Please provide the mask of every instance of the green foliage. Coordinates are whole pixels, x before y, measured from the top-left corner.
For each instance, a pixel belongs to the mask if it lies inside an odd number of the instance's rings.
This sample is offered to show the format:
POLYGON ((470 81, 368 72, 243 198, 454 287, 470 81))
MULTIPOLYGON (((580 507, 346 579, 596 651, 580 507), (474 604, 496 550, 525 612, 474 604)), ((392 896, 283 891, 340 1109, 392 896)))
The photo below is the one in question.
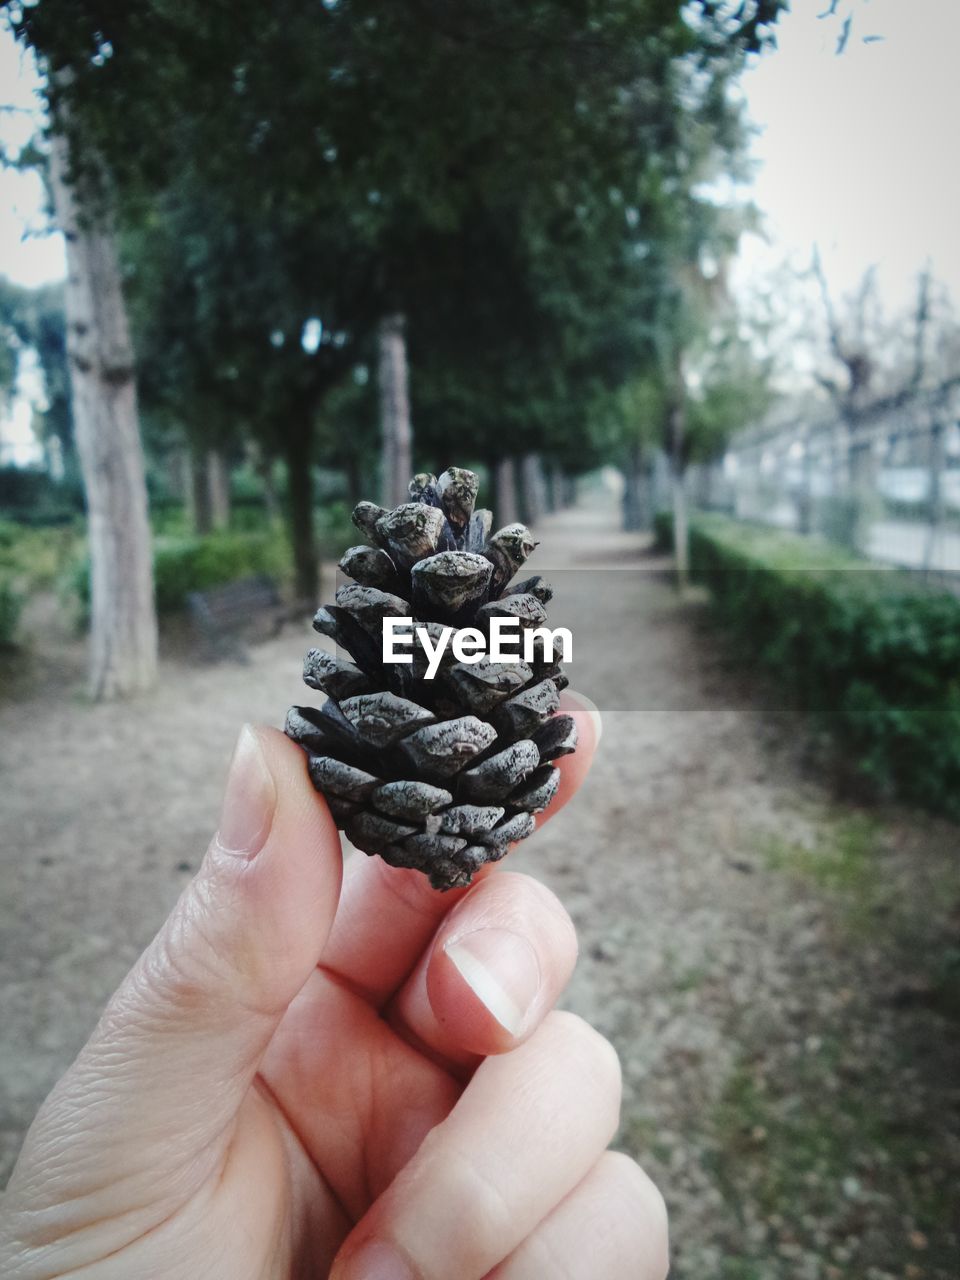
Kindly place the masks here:
POLYGON ((0 394, 12 391, 20 354, 28 348, 35 352, 43 375, 45 407, 34 411, 34 426, 42 440, 59 439, 68 472, 76 470, 73 439, 62 284, 56 284, 30 289, 15 285, 0 277, 0 394))
POLYGON ((241 534, 226 532, 185 539, 158 540, 154 558, 157 606, 159 614, 173 612, 184 607, 188 594, 252 575, 264 574, 281 580, 286 574, 289 556, 285 541, 281 536, 268 534, 241 534))
MULTIPOLYGON (((200 537, 159 536, 154 542, 154 567, 157 611, 161 614, 174 613, 184 608, 189 594, 260 573, 285 582, 288 573, 289 549, 283 535, 271 532, 251 533, 219 532, 200 537)), ((89 560, 84 557, 75 564, 67 589, 81 604, 81 619, 89 611, 90 593, 89 560)))
POLYGON ((22 593, 18 591, 12 578, 0 567, 0 649, 13 645, 24 601, 22 593))
POLYGON ((24 602, 32 591, 53 586, 75 553, 80 534, 75 526, 31 527, 6 519, 0 519, 0 646, 12 645, 24 602))
POLYGON ((907 574, 875 566, 825 542, 743 525, 721 516, 698 516, 691 522, 691 572, 711 589, 717 613, 745 658, 762 663, 833 738, 859 774, 879 795, 897 796, 960 818, 960 599, 931 591, 907 574))
POLYGON ((83 510, 83 497, 78 483, 67 482, 57 483, 46 472, 4 465, 0 470, 0 511, 6 519, 33 525, 51 525, 72 522, 83 510))
MULTIPOLYGON (((192 9, 91 0, 42 0, 27 7, 5 4, 18 34, 51 66, 68 70, 51 95, 68 100, 77 162, 96 154, 109 165, 140 367, 141 401, 150 430, 218 444, 251 434, 277 457, 354 369, 370 361, 370 341, 379 319, 398 310, 407 316, 417 445, 435 456, 451 434, 469 435, 481 456, 544 449, 573 469, 598 460, 594 406, 659 351, 665 258, 687 260, 705 243, 730 239, 708 203, 691 194, 742 148, 741 113, 726 89, 747 55, 768 43, 781 0, 704 0, 689 6, 633 0, 584 7, 553 0, 518 6, 510 0, 432 0, 427 4, 385 6, 375 0, 345 0, 324 5, 216 3, 192 9)), ((343 429, 323 433, 322 461, 354 468, 369 461, 377 408, 367 400, 361 432, 345 446, 343 429)))

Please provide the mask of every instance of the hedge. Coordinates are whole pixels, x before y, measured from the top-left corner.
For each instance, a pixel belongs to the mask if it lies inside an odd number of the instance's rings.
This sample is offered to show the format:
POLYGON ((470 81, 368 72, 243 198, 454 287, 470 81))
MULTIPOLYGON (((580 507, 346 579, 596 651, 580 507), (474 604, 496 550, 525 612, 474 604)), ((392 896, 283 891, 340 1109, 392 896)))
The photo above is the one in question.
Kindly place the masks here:
MULTIPOLYGON (((263 574, 282 581, 289 575, 290 553, 284 537, 275 532, 252 533, 221 532, 203 536, 173 537, 160 536, 154 539, 154 570, 157 611, 161 614, 173 613, 185 607, 189 593, 203 590, 252 575, 263 574)), ((68 588, 80 601, 84 619, 89 609, 89 559, 85 556, 74 568, 68 588)))
MULTIPOLYGON (((912 574, 881 568, 824 542, 742 524, 725 516, 695 516, 690 527, 691 574, 709 588, 717 614, 743 657, 763 665, 775 675, 787 694, 809 712, 879 795, 900 797, 960 819, 960 598, 930 589, 912 574)), ((658 518, 658 537, 668 537, 669 517, 658 518)))
POLYGON ((0 649, 11 647, 14 643, 19 620, 24 601, 23 595, 17 588, 14 581, 0 568, 0 649))

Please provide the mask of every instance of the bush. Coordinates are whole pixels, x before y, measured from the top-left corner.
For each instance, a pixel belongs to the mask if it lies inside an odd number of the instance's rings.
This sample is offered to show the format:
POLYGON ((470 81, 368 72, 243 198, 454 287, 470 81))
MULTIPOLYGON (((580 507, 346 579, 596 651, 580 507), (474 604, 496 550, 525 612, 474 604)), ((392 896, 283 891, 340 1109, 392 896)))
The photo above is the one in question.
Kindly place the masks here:
POLYGON ((832 737, 861 775, 882 795, 896 795, 960 819, 960 598, 927 589, 920 580, 899 571, 880 568, 819 540, 744 525, 720 516, 696 516, 691 523, 691 571, 712 593, 715 609, 744 658, 762 663, 832 737))
POLYGON ((77 477, 58 482, 54 481, 46 472, 4 465, 0 470, 0 508, 11 520, 30 525, 53 525, 70 523, 83 513, 84 507, 82 488, 77 477))
POLYGON ((13 645, 17 626, 24 601, 22 594, 17 590, 12 579, 0 570, 0 648, 7 648, 13 645))
POLYGON ((30 527, 7 520, 0 520, 0 570, 7 570, 15 580, 18 588, 28 594, 34 590, 52 588, 75 559, 78 547, 83 541, 82 523, 78 519, 71 524, 52 527, 30 527))
POLYGON ((282 581, 287 575, 290 556, 284 537, 276 534, 222 532, 201 537, 158 539, 155 549, 155 583, 157 608, 160 613, 172 612, 185 607, 188 594, 256 574, 263 574, 282 581))
MULTIPOLYGON (((263 574, 280 581, 287 579, 290 554, 286 541, 277 533, 245 533, 223 532, 204 536, 155 538, 154 571, 157 610, 161 614, 172 613, 185 608, 188 594, 257 574, 263 574)), ((76 562, 66 589, 79 600, 81 605, 81 621, 85 620, 89 612, 90 590, 89 557, 76 562)))

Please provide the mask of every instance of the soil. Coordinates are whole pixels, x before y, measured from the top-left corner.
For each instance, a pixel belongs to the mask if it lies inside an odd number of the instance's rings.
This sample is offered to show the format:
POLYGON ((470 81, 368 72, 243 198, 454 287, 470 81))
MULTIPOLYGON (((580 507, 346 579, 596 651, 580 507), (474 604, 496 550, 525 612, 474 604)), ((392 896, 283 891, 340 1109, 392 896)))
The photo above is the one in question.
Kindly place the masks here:
MULTIPOLYGON (((837 798, 812 762, 815 742, 763 678, 734 664, 696 591, 678 600, 667 570, 641 535, 618 533, 613 506, 595 494, 591 503, 542 521, 543 567, 560 566, 551 616, 585 639, 573 675, 603 711, 604 731, 595 767, 578 801, 511 857, 510 865, 543 878, 565 902, 579 929, 582 959, 564 1001, 614 1041, 624 1066, 624 1110, 619 1145, 637 1157, 661 1186, 670 1206, 675 1277, 726 1280, 948 1280, 960 1272, 955 1190, 960 1169, 960 1072, 956 1054, 960 980, 960 840, 957 828, 913 812, 865 808, 837 798)), ((29 660, 7 665, 17 689, 0 708, 0 978, 0 1176, 5 1178, 36 1106, 84 1040, 106 998, 161 921, 196 866, 216 819, 225 768, 241 721, 279 723, 288 704, 304 699, 299 670, 312 633, 300 624, 249 648, 247 662, 202 663, 178 641, 164 660, 158 693, 121 706, 90 706, 83 698, 81 649, 49 630, 29 660)))

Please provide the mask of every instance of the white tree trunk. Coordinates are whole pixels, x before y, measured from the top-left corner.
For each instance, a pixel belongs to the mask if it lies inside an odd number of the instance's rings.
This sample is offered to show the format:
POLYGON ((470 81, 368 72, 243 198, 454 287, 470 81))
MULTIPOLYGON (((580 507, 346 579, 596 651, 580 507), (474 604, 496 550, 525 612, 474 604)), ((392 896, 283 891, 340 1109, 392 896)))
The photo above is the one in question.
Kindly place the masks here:
POLYGON ((495 463, 494 482, 494 517, 495 527, 501 527, 516 522, 518 518, 516 463, 512 457, 502 457, 495 463))
POLYGON ((207 452, 206 465, 212 527, 216 530, 224 530, 229 527, 231 510, 230 501, 230 473, 226 457, 221 450, 212 449, 207 452))
POLYGON ((394 315, 382 319, 379 329, 379 359, 378 364, 382 452, 381 484, 383 505, 390 508, 407 501, 408 485, 412 475, 412 431, 408 387, 408 369, 404 316, 394 315))
POLYGON ((527 454, 521 459, 520 468, 523 514, 527 524, 535 527, 547 509, 546 484, 542 462, 539 454, 527 454))
POLYGON ((91 569, 91 695, 98 700, 147 690, 155 682, 157 666, 157 634, 145 470, 139 431, 134 362, 115 241, 107 219, 70 182, 68 142, 59 134, 51 141, 50 178, 57 218, 66 238, 67 276, 65 296, 67 340, 75 433, 86 493, 91 569))
POLYGON ((689 576, 689 524, 688 519, 685 475, 683 471, 671 470, 671 487, 673 519, 674 553, 678 590, 682 594, 687 587, 689 576))

